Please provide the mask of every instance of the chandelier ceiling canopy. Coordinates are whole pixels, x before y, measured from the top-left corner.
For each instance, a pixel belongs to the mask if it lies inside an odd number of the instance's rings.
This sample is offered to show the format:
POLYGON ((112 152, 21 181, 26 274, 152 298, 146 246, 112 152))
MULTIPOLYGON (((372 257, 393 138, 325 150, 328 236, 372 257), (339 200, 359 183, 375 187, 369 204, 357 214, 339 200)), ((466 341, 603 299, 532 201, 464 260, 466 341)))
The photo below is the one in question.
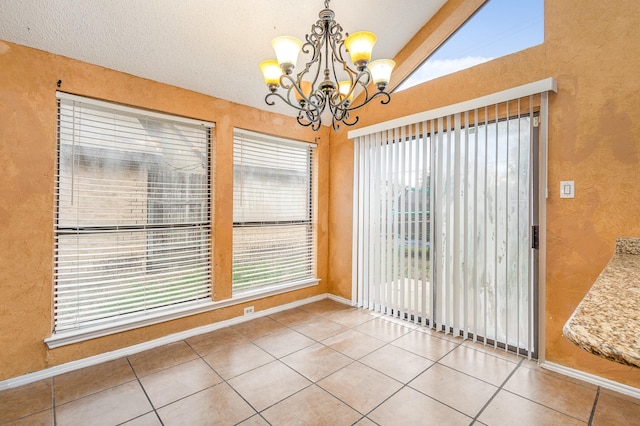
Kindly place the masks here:
POLYGON ((385 90, 389 82, 395 62, 389 59, 371 61, 371 52, 376 40, 375 34, 364 31, 344 35, 341 25, 334 20, 335 14, 329 7, 329 0, 325 0, 325 9, 320 11, 318 21, 312 25, 310 33, 306 35, 304 42, 294 37, 277 37, 272 42, 277 60, 263 61, 260 65, 265 81, 270 91, 265 98, 267 105, 275 105, 273 97, 277 97, 298 111, 297 122, 304 126, 311 126, 313 130, 318 130, 322 123, 322 114, 326 110, 330 111, 333 129, 338 130, 341 122, 350 127, 358 122, 359 116, 350 114, 376 98, 380 98, 381 104, 387 104, 390 100, 390 95, 385 90), (312 57, 300 72, 294 74, 300 51, 312 57), (354 103, 354 92, 358 86, 362 89, 362 95, 357 97, 354 103), (349 54, 352 66, 345 61, 345 53, 349 54), (372 82, 375 87, 369 87, 372 82))

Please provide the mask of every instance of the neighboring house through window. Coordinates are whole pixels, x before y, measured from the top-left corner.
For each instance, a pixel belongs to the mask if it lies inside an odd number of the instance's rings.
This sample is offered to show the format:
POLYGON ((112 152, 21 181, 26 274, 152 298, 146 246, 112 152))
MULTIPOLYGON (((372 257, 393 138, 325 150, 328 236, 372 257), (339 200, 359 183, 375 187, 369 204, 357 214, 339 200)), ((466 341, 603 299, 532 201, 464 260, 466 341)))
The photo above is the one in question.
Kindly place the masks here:
POLYGON ((294 141, 236 129, 234 135, 233 258, 233 297, 285 287, 304 286, 316 283, 315 246, 316 237, 315 222, 315 144, 294 141))
POLYGON ((210 136, 212 124, 185 119, 59 93, 58 138, 58 173, 56 178, 54 334, 84 333, 166 316, 211 302, 211 253, 210 136))

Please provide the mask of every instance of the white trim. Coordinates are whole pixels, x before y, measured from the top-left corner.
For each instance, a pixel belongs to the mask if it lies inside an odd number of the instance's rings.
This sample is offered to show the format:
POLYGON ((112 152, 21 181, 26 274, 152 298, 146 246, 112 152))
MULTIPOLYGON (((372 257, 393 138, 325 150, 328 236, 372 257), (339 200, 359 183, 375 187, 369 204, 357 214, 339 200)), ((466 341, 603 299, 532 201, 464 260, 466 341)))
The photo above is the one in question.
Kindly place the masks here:
POLYGON ((267 134, 261 133, 239 128, 234 128, 234 138, 242 139, 244 137, 250 140, 273 143, 282 144, 287 144, 292 146, 301 147, 305 148, 310 146, 314 148, 318 147, 316 142, 309 142, 291 139, 279 136, 272 136, 267 134))
POLYGON ((549 77, 549 78, 526 84, 502 91, 455 104, 418 113, 350 131, 348 133, 348 138, 353 139, 360 136, 371 134, 424 121, 468 111, 488 105, 492 105, 497 104, 511 100, 549 91, 557 92, 557 82, 555 78, 549 77))
POLYGON ((539 363, 542 368, 593 384, 616 392, 636 398, 640 398, 640 388, 638 388, 627 385, 608 379, 603 378, 598 376, 551 362, 539 363))
POLYGON ((112 110, 116 110, 139 116, 143 114, 147 116, 169 121, 186 123, 196 125, 200 125, 211 128, 215 127, 215 123, 185 117, 161 113, 136 107, 129 107, 124 105, 76 95, 64 92, 56 91, 56 98, 93 105, 103 108, 107 108, 112 110))
POLYGON ((0 391, 24 385, 80 369, 120 358, 168 344, 187 339, 191 337, 266 316, 321 300, 326 299, 329 295, 326 293, 256 312, 251 315, 241 316, 180 332, 142 343, 59 365, 5 380, 0 382, 0 391))
POLYGON ((329 299, 346 305, 354 307, 356 306, 356 302, 336 295, 330 294, 328 294, 327 297, 329 299))
POLYGON ((546 93, 541 94, 541 105, 539 130, 538 165, 538 228, 539 232, 538 239, 539 244, 538 253, 538 329, 537 349, 538 358, 541 363, 545 363, 546 351, 546 262, 547 256, 546 249, 547 211, 546 213, 548 190, 548 149, 549 145, 548 134, 548 97, 546 93))
POLYGON ((249 292, 221 301, 208 301, 190 308, 171 311, 165 311, 157 315, 143 318, 133 321, 121 321, 99 326, 77 330, 72 330, 54 334, 44 340, 47 345, 51 349, 125 331, 198 314, 242 303, 313 286, 319 283, 319 279, 312 279, 249 292))

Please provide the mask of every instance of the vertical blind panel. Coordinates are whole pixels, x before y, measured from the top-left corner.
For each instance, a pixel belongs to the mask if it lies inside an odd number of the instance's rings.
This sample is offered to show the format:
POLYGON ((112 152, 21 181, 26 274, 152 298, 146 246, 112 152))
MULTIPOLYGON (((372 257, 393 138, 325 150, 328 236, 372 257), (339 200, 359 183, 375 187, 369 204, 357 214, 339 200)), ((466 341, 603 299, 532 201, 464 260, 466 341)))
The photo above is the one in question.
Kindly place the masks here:
POLYGON ((385 131, 358 137, 354 145, 356 180, 354 199, 355 224, 353 256, 358 305, 435 327, 441 330, 514 350, 534 352, 532 253, 530 245, 533 175, 532 159, 534 131, 534 106, 540 104, 540 94, 385 131))
POLYGON ((233 261, 233 292, 236 294, 315 278, 315 224, 314 219, 315 185, 314 144, 292 143, 287 140, 263 136, 251 132, 237 131, 234 138, 233 261))
POLYGON ((358 304, 388 314, 424 323, 430 315, 430 268, 429 259, 430 237, 430 179, 431 161, 430 142, 422 140, 422 134, 426 131, 422 123, 407 127, 365 136, 358 139, 354 145, 359 174, 357 178, 356 211, 360 222, 356 225, 359 231, 355 234, 358 242, 354 249, 354 263, 358 265, 354 270, 358 284, 358 304))
POLYGON ((157 312, 208 299, 211 295, 210 186, 209 145, 210 127, 144 115, 144 111, 132 112, 93 103, 61 98, 59 102, 58 128, 59 144, 56 184, 57 210, 55 226, 56 243, 55 256, 55 290, 54 303, 56 332, 106 324, 118 319, 135 319, 157 312))

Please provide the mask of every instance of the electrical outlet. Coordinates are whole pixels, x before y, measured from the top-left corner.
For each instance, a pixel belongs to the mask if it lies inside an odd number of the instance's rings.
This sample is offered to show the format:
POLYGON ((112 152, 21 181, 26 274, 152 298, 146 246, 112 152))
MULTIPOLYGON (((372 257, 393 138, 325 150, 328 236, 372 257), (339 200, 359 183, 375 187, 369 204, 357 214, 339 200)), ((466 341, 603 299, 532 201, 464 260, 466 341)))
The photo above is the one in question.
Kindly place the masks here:
POLYGON ((244 316, 249 315, 254 313, 254 306, 244 307, 244 316))

